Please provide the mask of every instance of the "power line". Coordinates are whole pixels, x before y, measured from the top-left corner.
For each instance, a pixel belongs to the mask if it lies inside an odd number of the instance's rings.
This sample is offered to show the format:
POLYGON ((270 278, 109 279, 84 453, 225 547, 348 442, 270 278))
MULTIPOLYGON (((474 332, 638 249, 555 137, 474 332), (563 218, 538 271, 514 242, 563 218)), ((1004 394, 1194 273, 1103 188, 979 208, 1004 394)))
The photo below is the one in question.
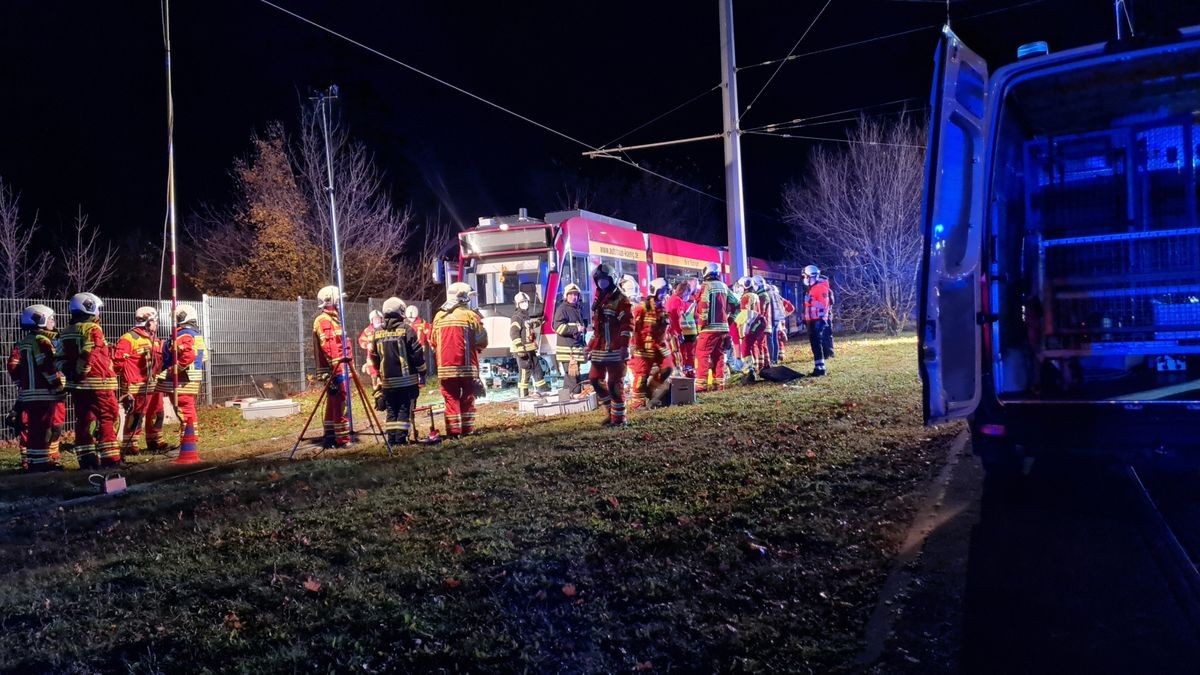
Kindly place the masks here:
MULTIPOLYGON (((535 126, 548 132, 593 151, 601 150, 585 142, 512 110, 409 64, 310 19, 267 0, 258 1, 311 26, 358 47, 375 55, 458 92, 475 100, 535 126)), ((611 158, 693 192, 721 202, 726 200, 641 166, 630 160, 612 156, 611 158)))
MULTIPOLYGON (((782 59, 775 59, 739 67, 738 71, 753 69, 831 52, 893 38, 940 28, 936 25, 927 25, 906 30, 815 50, 798 54, 792 54, 782 59)), ((1009 11, 1020 9, 1048 1, 1046 0, 1029 0, 1012 6, 995 9, 958 19, 959 23, 1009 11)))
POLYGON ((919 100, 918 97, 908 97, 887 102, 846 109, 833 112, 795 118, 784 122, 774 123, 743 130, 745 132, 769 131, 797 126, 808 125, 811 121, 879 108, 919 100))
POLYGON ((603 144, 600 149, 607 148, 613 144, 618 142, 638 131, 687 106, 714 91, 720 89, 720 84, 718 84, 704 91, 633 129, 603 144))
POLYGON ((743 132, 749 134, 781 138, 826 142, 832 142, 856 145, 899 147, 925 149, 924 145, 881 142, 871 142, 815 136, 755 131, 753 132, 743 132))
POLYGON ((738 117, 738 122, 751 109, 754 104, 773 80, 788 59, 795 51, 801 43, 806 37, 831 3, 833 0, 826 0, 825 4, 813 19, 803 33, 790 50, 787 57, 779 62, 778 66, 746 107, 738 117))

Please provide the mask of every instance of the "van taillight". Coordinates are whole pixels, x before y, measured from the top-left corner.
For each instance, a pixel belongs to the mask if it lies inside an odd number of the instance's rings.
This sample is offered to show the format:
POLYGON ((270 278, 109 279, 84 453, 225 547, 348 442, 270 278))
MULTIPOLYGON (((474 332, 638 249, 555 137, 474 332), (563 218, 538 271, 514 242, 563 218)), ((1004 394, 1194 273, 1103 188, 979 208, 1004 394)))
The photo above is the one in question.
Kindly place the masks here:
POLYGON ((979 433, 986 436, 999 437, 1006 436, 1007 431, 1005 426, 1001 424, 983 424, 979 426, 979 433))

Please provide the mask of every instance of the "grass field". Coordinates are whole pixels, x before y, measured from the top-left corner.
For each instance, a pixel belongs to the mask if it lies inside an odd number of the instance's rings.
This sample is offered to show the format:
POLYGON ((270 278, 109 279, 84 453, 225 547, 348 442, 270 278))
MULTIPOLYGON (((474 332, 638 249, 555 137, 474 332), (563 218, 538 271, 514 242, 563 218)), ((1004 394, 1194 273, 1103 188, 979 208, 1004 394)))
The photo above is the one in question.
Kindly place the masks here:
MULTIPOLYGON (((301 461, 249 460, 156 485, 129 495, 60 510, 44 500, 83 480, 76 472, 49 479, 41 493, 26 490, 24 504, 47 504, 36 515, 5 516, 0 552, 0 671, 287 671, 542 670, 609 672, 636 670, 847 670, 890 560, 925 483, 937 469, 957 428, 921 428, 914 338, 843 340, 829 377, 786 385, 760 384, 702 396, 701 404, 636 414, 629 429, 601 430, 599 413, 563 419, 529 419, 506 404, 481 408, 482 435, 467 440, 405 449, 396 459, 371 446, 301 461)), ((205 452, 208 457, 233 457, 289 447, 300 422, 293 420, 245 429, 234 419, 227 439, 256 439, 235 450, 205 452)), ((164 477, 177 470, 159 462, 129 470, 131 483, 164 477)), ((0 487, 13 488, 28 476, 5 476, 0 487)))

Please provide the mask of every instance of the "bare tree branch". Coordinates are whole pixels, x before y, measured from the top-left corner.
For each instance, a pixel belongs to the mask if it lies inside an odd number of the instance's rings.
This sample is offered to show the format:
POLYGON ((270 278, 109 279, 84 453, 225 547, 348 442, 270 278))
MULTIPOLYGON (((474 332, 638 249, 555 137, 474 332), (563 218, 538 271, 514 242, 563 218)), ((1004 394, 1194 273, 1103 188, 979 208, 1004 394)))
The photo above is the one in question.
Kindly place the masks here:
POLYGON ((884 330, 891 334, 905 329, 916 307, 917 293, 916 285, 921 243, 918 221, 923 179, 923 158, 920 149, 924 133, 905 116, 892 123, 863 117, 850 135, 848 147, 834 151, 819 147, 813 151, 805 181, 788 185, 783 191, 784 219, 793 226, 789 252, 802 262, 813 262, 832 272, 834 286, 839 290, 838 317, 853 330, 884 330))
POLYGON ((0 282, 4 284, 0 291, 8 298, 23 298, 37 295, 45 291, 45 282, 51 266, 52 258, 48 252, 34 252, 32 247, 38 228, 36 215, 31 223, 22 223, 19 216, 19 195, 0 178, 0 263, 3 267, 0 282))
POLYGON ((75 238, 73 247, 61 249, 66 281, 66 293, 72 293, 96 290, 113 277, 117 270, 118 255, 116 249, 108 242, 101 244, 99 237, 99 229, 88 224, 88 217, 79 207, 74 224, 75 238))

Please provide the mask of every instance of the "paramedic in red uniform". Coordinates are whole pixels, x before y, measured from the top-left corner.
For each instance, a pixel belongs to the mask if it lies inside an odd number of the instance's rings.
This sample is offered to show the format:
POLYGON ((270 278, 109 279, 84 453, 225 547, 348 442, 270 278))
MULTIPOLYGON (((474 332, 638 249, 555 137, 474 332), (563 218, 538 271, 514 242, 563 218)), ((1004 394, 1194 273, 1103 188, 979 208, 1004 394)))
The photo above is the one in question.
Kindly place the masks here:
POLYGON ((676 362, 676 338, 670 331, 666 305, 671 288, 663 278, 651 280, 649 287, 649 297, 640 305, 641 309, 636 315, 633 324, 633 344, 630 365, 633 375, 633 395, 630 408, 635 409, 647 406, 661 398, 676 362))
POLYGON ((181 447, 189 426, 192 427, 197 445, 199 440, 199 430, 196 401, 200 395, 208 359, 206 342, 198 327, 198 313, 192 305, 183 304, 176 306, 175 321, 175 335, 162 342, 162 372, 158 374, 157 391, 173 398, 180 424, 181 447))
POLYGON ((57 366, 54 340, 57 336, 53 310, 45 305, 32 305, 22 311, 20 325, 24 334, 14 346, 7 364, 8 374, 17 387, 17 405, 13 408, 19 408, 21 431, 19 436, 21 469, 30 472, 62 469, 57 443, 61 428, 59 409, 64 407, 64 383, 57 366))
POLYGON ((587 348, 590 364, 589 380, 597 394, 597 401, 605 410, 607 415, 601 426, 623 426, 626 422, 625 409, 624 380, 629 343, 632 336, 632 307, 630 301, 618 287, 614 270, 607 263, 601 263, 594 272, 593 279, 596 289, 596 296, 592 306, 592 318, 593 334, 587 348))
POLYGON ((447 288, 447 300, 433 318, 431 344, 435 352, 437 372, 445 405, 445 416, 448 435, 452 438, 473 434, 475 423, 475 384, 479 377, 479 355, 487 346, 487 334, 479 314, 471 308, 472 289, 467 283, 455 282, 447 288))
POLYGON ((679 359, 685 375, 694 376, 695 349, 697 334, 695 315, 695 305, 694 292, 689 281, 681 281, 676 285, 672 294, 666 301, 665 309, 667 313, 671 333, 674 337, 679 348, 679 359))
POLYGON ((326 381, 326 403, 323 427, 324 433, 323 445, 328 448, 347 446, 350 441, 350 431, 347 410, 348 401, 346 388, 348 366, 344 369, 342 364, 348 364, 349 360, 343 349, 343 329, 338 310, 340 291, 335 285, 321 288, 317 295, 318 303, 322 311, 315 317, 312 330, 318 378, 326 381))
POLYGON ((109 346, 100 323, 100 313, 103 303, 96 295, 87 292, 74 295, 69 302, 71 325, 61 336, 63 365, 62 369, 75 406, 75 449, 81 468, 96 468, 100 466, 115 466, 121 464, 121 455, 117 435, 119 408, 117 397, 118 383, 109 346))
POLYGON ((803 282, 806 288, 804 299, 804 320, 809 334, 809 338, 814 358, 814 369, 811 376, 824 376, 826 372, 825 360, 833 355, 832 340, 832 331, 830 323, 833 301, 833 294, 827 278, 821 277, 819 268, 814 265, 807 265, 803 271, 803 282))
POLYGON ((738 297, 719 279, 720 271, 718 263, 708 263, 702 271, 703 281, 699 290, 696 312, 696 319, 699 332, 696 350, 696 362, 697 390, 704 390, 710 372, 712 372, 715 384, 720 389, 724 389, 725 342, 729 333, 729 321, 738 303, 738 297))
POLYGON ((126 407, 126 415, 121 444, 122 457, 138 454, 137 441, 145 430, 147 450, 153 452, 167 449, 161 440, 164 420, 164 407, 162 394, 157 391, 156 378, 162 367, 162 342, 158 336, 158 312, 154 307, 144 306, 135 310, 135 326, 118 339, 114 355, 122 402, 126 407))

